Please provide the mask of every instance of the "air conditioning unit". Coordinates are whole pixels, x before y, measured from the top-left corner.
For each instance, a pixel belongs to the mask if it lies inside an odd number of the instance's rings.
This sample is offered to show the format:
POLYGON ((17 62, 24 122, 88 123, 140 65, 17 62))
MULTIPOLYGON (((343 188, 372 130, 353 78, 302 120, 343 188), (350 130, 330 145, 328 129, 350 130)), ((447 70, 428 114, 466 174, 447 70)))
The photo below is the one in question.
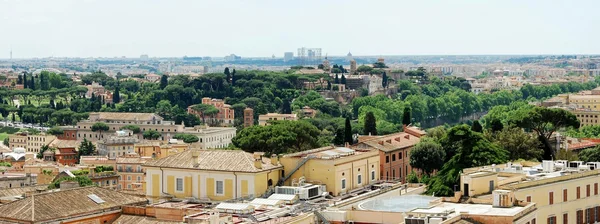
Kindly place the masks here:
POLYGON ((554 161, 550 160, 543 160, 542 162, 542 166, 543 172, 549 173, 550 172, 554 172, 555 170, 555 166, 554 161))

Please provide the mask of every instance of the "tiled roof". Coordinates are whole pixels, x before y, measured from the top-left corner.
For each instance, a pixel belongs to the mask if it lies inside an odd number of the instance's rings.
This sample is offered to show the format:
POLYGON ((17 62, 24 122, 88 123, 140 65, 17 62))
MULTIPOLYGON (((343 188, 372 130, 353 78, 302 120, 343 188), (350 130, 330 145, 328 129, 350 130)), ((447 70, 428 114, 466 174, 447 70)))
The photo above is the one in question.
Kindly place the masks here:
POLYGON ((173 221, 159 220, 155 218, 151 217, 144 216, 128 215, 122 215, 112 223, 117 224, 127 224, 131 223, 144 224, 176 224, 181 223, 183 222, 173 221))
POLYGON ((420 142, 420 138, 410 134, 403 132, 382 136, 378 138, 374 138, 363 142, 359 142, 358 145, 362 143, 385 152, 388 152, 396 150, 413 146, 420 142))
POLYGON ((68 140, 54 139, 50 144, 51 147, 62 148, 78 148, 80 144, 80 142, 76 140, 68 140))
POLYGON ((39 190, 41 191, 47 189, 48 185, 37 185, 35 186, 30 186, 15 188, 0 189, 0 197, 15 196, 22 195, 26 193, 35 192, 39 190))
POLYGON ((139 157, 117 157, 116 159, 116 163, 119 164, 142 164, 146 162, 147 160, 147 159, 139 157))
POLYGON ((145 198, 120 193, 113 190, 97 187, 85 187, 38 194, 16 201, 10 203, 0 207, 0 220, 18 220, 38 222, 55 220, 61 218, 66 218, 81 214, 87 214, 96 212, 100 213, 104 210, 122 206, 148 202, 145 198), (103 203, 96 203, 87 196, 94 194, 104 201, 103 203))
POLYGON ((271 164, 270 159, 262 157, 262 169, 256 168, 254 164, 254 155, 240 150, 216 150, 190 149, 174 155, 145 163, 144 166, 161 167, 178 168, 204 170, 226 171, 245 172, 259 172, 282 167, 280 165, 275 166, 271 164), (198 158, 197 162, 193 162, 192 155, 193 152, 199 152, 198 158), (193 163, 197 163, 195 167, 193 163))

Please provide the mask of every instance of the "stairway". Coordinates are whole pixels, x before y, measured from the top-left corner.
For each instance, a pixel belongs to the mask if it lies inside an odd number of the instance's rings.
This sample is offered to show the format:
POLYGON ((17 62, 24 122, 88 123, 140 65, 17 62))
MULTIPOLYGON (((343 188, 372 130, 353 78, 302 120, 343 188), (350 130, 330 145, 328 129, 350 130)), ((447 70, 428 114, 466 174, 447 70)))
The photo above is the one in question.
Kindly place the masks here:
POLYGON ((286 181, 298 170, 307 162, 311 159, 316 157, 314 155, 310 155, 305 157, 297 164, 297 166, 293 169, 286 175, 281 179, 278 181, 277 186, 281 186, 286 181))

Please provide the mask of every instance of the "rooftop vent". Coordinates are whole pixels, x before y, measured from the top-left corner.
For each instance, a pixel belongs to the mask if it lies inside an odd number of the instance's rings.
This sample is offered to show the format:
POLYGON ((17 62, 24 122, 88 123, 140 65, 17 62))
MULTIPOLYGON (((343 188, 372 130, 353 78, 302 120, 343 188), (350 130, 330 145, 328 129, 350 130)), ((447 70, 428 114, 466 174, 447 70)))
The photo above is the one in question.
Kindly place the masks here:
POLYGON ((90 194, 89 196, 88 194, 88 198, 89 198, 95 202, 95 203, 100 204, 105 203, 105 201, 101 199, 101 198, 94 194, 90 194))

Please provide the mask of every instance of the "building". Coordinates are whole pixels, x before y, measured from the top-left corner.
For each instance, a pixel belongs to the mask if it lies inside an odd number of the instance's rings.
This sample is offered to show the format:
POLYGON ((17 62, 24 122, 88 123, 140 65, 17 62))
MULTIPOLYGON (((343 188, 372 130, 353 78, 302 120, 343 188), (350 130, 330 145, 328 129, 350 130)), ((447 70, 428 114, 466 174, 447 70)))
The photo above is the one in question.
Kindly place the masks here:
POLYGON ((37 185, 37 175, 35 174, 25 173, 27 174, 21 173, 7 173, 3 172, 0 176, 0 189, 13 188, 15 188, 27 186, 33 186, 37 185))
POLYGON ((292 61, 294 57, 294 53, 292 52, 284 52, 284 62, 292 61))
MULTIPOLYGON (((76 126, 77 130, 77 140, 82 140, 85 138, 92 141, 100 140, 119 130, 126 125, 134 125, 139 127, 141 132, 149 130, 154 130, 162 134, 161 135, 160 140, 167 140, 176 134, 183 132, 184 128, 182 124, 178 125, 173 121, 166 121, 161 117, 154 113, 126 113, 104 112, 91 112, 87 120, 79 121, 76 126), (109 127, 109 131, 103 132, 92 132, 91 127, 98 122, 106 123, 109 127)), ((139 139, 143 138, 142 133, 138 133, 134 135, 139 139)))
POLYGON ((98 155, 103 156, 107 156, 111 159, 115 159, 119 156, 123 156, 126 154, 134 152, 134 146, 139 140, 137 136, 133 135, 133 132, 129 130, 121 130, 113 134, 102 140, 97 141, 97 147, 98 155))
POLYGON ((245 108, 244 111, 244 127, 254 126, 254 112, 252 108, 245 108))
POLYGON ((200 126, 196 126, 192 128, 185 128, 184 133, 189 134, 197 135, 200 141, 194 144, 201 148, 205 149, 214 148, 226 148, 232 143, 232 139, 236 136, 236 127, 216 127, 200 126))
POLYGON ((544 161, 540 164, 532 162, 511 163, 464 169, 460 177, 460 194, 464 197, 475 197, 482 198, 489 197, 490 193, 498 190, 502 190, 514 195, 515 201, 526 202, 536 203, 538 220, 547 220, 547 223, 594 223, 600 221, 600 207, 598 203, 600 197, 598 188, 600 173, 600 162, 594 162, 586 163, 579 161, 556 160, 558 161, 544 161))
POLYGON ((102 94, 105 94, 106 92, 105 88, 100 84, 94 81, 91 85, 86 85, 87 91, 85 95, 87 99, 92 97, 92 95, 98 96, 102 94))
POLYGON ((363 149, 373 148, 379 150, 380 165, 380 178, 384 180, 391 180, 405 182, 407 177, 412 169, 409 161, 410 149, 420 142, 421 137, 426 133, 414 127, 405 127, 403 132, 382 136, 367 136, 359 137, 359 141, 354 148, 363 149))
POLYGON ((358 188, 362 188, 379 181, 379 172, 380 166, 379 151, 372 149, 353 149, 342 147, 329 146, 285 155, 279 159, 284 168, 285 175, 281 182, 286 185, 292 185, 299 180, 302 179, 309 183, 321 183, 325 185, 330 194, 335 196, 347 194, 358 188))
POLYGON ((0 207, 0 221, 4 223, 108 223, 119 217, 124 206, 144 206, 148 201, 144 198, 121 193, 111 190, 98 187, 85 187, 83 188, 75 188, 31 195, 0 207))
POLYGON ((27 132, 19 132, 9 136, 9 148, 25 148, 27 152, 31 152, 38 153, 42 147, 50 144, 56 137, 52 135, 48 135, 44 133, 39 134, 35 135, 28 134, 27 132))
POLYGON ((50 147, 56 148, 54 157, 56 162, 63 165, 73 166, 78 163, 77 159, 78 149, 80 142, 76 140, 67 140, 55 139, 50 143, 50 147))
POLYGON ((211 124, 215 124, 221 126, 233 126, 234 120, 234 111, 229 104, 225 104, 222 99, 212 99, 208 97, 204 97, 202 100, 202 104, 209 105, 213 106, 219 110, 218 114, 211 116, 206 116, 203 118, 202 112, 194 109, 195 105, 189 106, 187 110, 189 114, 193 114, 197 116, 202 120, 206 122, 211 124))
POLYGON ((270 113, 266 113, 268 114, 260 115, 259 116, 259 125, 264 126, 268 125, 268 121, 288 120, 294 121, 298 120, 298 118, 296 114, 288 114, 270 113))
POLYGON ((35 160, 36 154, 37 153, 30 152, 26 152, 25 148, 18 147, 17 148, 13 148, 13 152, 6 152, 0 153, 1 158, 2 156, 2 161, 10 163, 12 168, 18 169, 22 169, 24 165, 28 162, 30 163, 35 160))
POLYGON ((131 153, 116 158, 116 170, 119 177, 119 185, 116 189, 124 189, 138 191, 142 191, 143 182, 145 181, 145 174, 144 176, 145 169, 142 168, 142 165, 147 161, 151 159, 150 157, 141 157, 135 153, 131 153))
POLYGON ((318 111, 311 108, 308 106, 304 106, 301 111, 302 111, 302 115, 303 117, 314 118, 316 116, 317 112, 318 111))
MULTIPOLYGON (((355 60, 353 59, 351 59, 350 62, 350 74, 353 75, 357 73, 357 64, 355 60)), ((351 58, 351 55, 350 56, 351 58)))
POLYGON ((143 166, 146 170, 146 194, 148 198, 156 199, 168 196, 179 198, 187 198, 192 197, 201 199, 206 198, 215 201, 220 201, 252 196, 258 196, 264 194, 269 187, 273 186, 278 182, 283 168, 276 159, 270 160, 259 154, 253 154, 238 150, 213 150, 191 149, 186 151, 160 159, 146 162, 143 166))
POLYGON ((170 139, 168 143, 164 143, 163 141, 155 140, 145 140, 135 144, 134 147, 134 152, 143 157, 148 157, 154 159, 158 159, 166 157, 189 149, 190 145, 179 140, 174 139, 170 139))
POLYGON ((116 160, 114 159, 110 159, 106 156, 81 156, 80 159, 80 165, 91 166, 89 167, 102 166, 111 166, 116 169, 116 160))
POLYGON ((161 79, 161 76, 156 74, 149 74, 145 76, 145 79, 150 82, 156 82, 161 79))
POLYGON ((58 139, 63 140, 77 140, 77 128, 66 126, 60 126, 62 127, 58 127, 63 131, 63 134, 57 135, 55 135, 58 139))

